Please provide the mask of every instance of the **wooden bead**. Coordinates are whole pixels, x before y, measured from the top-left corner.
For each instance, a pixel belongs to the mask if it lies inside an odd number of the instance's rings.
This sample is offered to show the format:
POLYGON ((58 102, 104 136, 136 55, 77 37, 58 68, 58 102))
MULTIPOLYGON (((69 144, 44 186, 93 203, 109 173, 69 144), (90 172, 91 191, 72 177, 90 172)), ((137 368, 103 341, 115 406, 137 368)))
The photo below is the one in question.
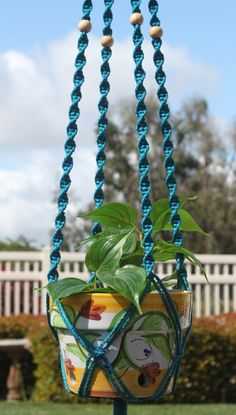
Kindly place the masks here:
POLYGON ((144 19, 143 18, 142 14, 137 12, 135 13, 133 13, 130 17, 130 23, 133 25, 140 24, 140 25, 142 24, 144 19))
POLYGON ((150 28, 150 32, 149 32, 151 37, 156 38, 161 38, 163 34, 163 29, 159 26, 153 26, 150 28))
POLYGON ((101 45, 104 47, 112 47, 114 42, 113 37, 108 35, 104 36, 101 39, 101 45))
POLYGON ((85 32, 87 33, 91 31, 92 27, 90 20, 87 20, 83 19, 85 20, 81 20, 78 25, 78 27, 81 32, 85 32))

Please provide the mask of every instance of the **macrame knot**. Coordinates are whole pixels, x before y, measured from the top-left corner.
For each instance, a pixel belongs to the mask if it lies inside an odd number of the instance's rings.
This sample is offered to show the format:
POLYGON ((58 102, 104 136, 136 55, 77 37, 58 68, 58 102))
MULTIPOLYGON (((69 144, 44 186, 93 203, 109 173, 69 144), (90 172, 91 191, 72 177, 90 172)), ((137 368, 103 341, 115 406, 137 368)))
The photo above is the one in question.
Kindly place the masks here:
POLYGON ((104 348, 102 348, 98 346, 93 352, 94 353, 92 353, 94 357, 99 357, 103 356, 106 351, 106 349, 104 348))

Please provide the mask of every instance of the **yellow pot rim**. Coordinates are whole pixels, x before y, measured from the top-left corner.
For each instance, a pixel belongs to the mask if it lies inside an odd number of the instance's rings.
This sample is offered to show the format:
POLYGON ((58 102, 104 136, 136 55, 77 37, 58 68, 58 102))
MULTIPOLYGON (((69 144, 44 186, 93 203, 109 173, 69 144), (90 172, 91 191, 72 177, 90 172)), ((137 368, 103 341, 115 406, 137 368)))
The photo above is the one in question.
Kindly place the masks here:
MULTIPOLYGON (((77 298, 81 298, 81 296, 92 297, 90 298, 99 299, 104 299, 104 301, 107 299, 111 299, 113 298, 118 300, 119 299, 128 301, 123 295, 115 292, 113 293, 106 293, 80 292, 82 293, 75 294, 65 298, 64 300, 77 297, 77 298)), ((176 290, 168 290, 169 295, 172 297, 187 296, 192 294, 192 290, 182 290, 184 291, 176 290)), ((161 297, 160 293, 156 292, 150 292, 152 293, 147 293, 145 296, 146 299, 150 299, 159 298, 161 297)))

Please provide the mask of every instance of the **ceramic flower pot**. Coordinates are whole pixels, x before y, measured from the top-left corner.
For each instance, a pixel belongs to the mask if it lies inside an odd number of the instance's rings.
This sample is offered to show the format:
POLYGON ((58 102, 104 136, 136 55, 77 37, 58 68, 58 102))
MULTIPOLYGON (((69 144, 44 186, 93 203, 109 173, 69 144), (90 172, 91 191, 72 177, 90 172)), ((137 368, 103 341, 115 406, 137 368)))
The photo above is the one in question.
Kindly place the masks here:
MULTIPOLYGON (((134 396, 142 398, 150 397, 157 391, 158 387, 164 379, 171 362, 175 348, 175 338, 171 322, 161 298, 159 294, 154 293, 146 295, 141 306, 143 315, 135 314, 126 331, 116 338, 105 355, 130 391, 134 396)), ((76 328, 80 329, 83 334, 96 346, 106 337, 108 332, 112 329, 130 302, 118 294, 97 293, 95 294, 81 294, 69 297, 63 300, 64 305, 67 313, 76 328)), ((51 324, 57 329, 62 353, 68 386, 72 392, 77 393, 83 376, 87 353, 84 349, 67 330, 56 308, 51 311, 51 324)), ((190 325, 192 301, 191 292, 172 291, 171 295, 176 305, 180 318, 182 330, 186 330, 190 325)), ((94 373, 89 396, 107 397, 114 398, 118 396, 102 370, 97 368, 94 373)))

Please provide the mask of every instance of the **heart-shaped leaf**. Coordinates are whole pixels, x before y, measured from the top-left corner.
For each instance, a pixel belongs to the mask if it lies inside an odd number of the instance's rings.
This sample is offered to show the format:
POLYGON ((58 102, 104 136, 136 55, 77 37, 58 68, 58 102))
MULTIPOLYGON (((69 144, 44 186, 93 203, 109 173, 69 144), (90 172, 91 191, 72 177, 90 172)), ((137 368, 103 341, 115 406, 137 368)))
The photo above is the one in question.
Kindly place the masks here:
MULTIPOLYGON (((90 242, 95 242, 96 240, 100 240, 108 237, 111 236, 120 234, 130 232, 130 228, 128 229, 120 229, 112 228, 110 229, 106 229, 99 233, 95 235, 93 235, 83 240, 82 241, 79 247, 81 247, 89 243, 90 242)), ((136 247, 136 239, 134 233, 132 233, 129 237, 124 247, 124 253, 128 254, 134 251, 136 247)))
POLYGON ((85 214, 79 215, 80 217, 91 220, 95 222, 98 222, 107 227, 112 228, 127 228, 134 227, 138 220, 138 213, 131 205, 116 202, 112 202, 102 205, 102 206, 91 211, 85 214))
POLYGON ((53 282, 49 282, 46 287, 49 294, 52 300, 53 305, 59 299, 61 299, 77 293, 89 290, 91 286, 78 278, 64 278, 64 279, 53 282))
MULTIPOLYGON (((188 231, 197 232, 206 235, 208 234, 200 227, 192 216, 192 215, 187 212, 186 210, 182 209, 181 208, 178 212, 181 220, 180 230, 184 231, 188 231)), ((170 210, 169 212, 165 212, 161 215, 160 216, 154 228, 154 232, 159 232, 163 230, 168 231, 173 229, 173 227, 170 220, 170 210)))
POLYGON ((141 247, 141 243, 138 241, 136 241, 136 246, 132 253, 130 253, 127 255, 123 255, 121 259, 120 264, 122 267, 129 264, 131 265, 142 266, 143 262, 144 251, 142 245, 141 247))
POLYGON ((189 250, 183 247, 180 247, 172 243, 169 243, 159 239, 156 242, 155 249, 157 253, 173 253, 177 254, 178 253, 182 253, 192 264, 196 265, 200 268, 201 272, 205 277, 208 281, 207 275, 205 271, 205 269, 203 265, 193 253, 189 250))
MULTIPOLYGON (((114 270, 118 267, 121 257, 126 245, 128 253, 134 246, 134 242, 133 238, 130 239, 133 230, 129 230, 118 234, 108 236, 97 240, 90 246, 86 255, 85 262, 88 269, 93 272, 96 272, 102 265, 108 267, 110 271, 114 270)), ((135 242, 136 245, 136 239, 135 242)))
POLYGON ((144 268, 133 266, 135 265, 129 265, 118 269, 114 273, 108 268, 102 267, 98 270, 97 274, 97 278, 104 284, 112 288, 126 298, 135 305, 140 315, 142 313, 139 302, 140 297, 143 292, 145 288, 146 280, 146 273, 144 268))
MULTIPOLYGON (((153 203, 151 218, 154 224, 156 224, 157 220, 159 223, 160 217, 163 213, 164 213, 168 211, 170 218, 170 212, 171 212, 168 198, 161 198, 153 203)), ((192 196, 187 196, 179 198, 179 202, 180 204, 179 208, 181 209, 185 204, 191 201, 194 201, 199 197, 196 195, 192 196)))

